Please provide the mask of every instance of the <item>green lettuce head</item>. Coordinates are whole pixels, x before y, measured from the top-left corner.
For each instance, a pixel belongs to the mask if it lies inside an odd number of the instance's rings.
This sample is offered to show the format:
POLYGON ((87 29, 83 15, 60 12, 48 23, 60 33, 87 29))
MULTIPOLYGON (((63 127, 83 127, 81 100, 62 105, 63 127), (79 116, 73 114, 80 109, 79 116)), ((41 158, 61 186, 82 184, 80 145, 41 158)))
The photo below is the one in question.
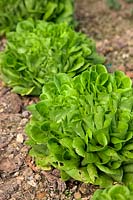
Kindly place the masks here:
POLYGON ((129 186, 128 187, 124 185, 115 185, 106 189, 104 189, 96 190, 96 191, 92 197, 91 200, 132 200, 133 198, 133 184, 129 184, 129 186))
POLYGON ((92 66, 81 74, 73 78, 72 78, 66 74, 60 73, 56 75, 53 79, 45 84, 40 98, 40 102, 31 106, 32 117, 26 128, 26 131, 29 137, 28 144, 32 146, 31 153, 36 159, 37 165, 45 169, 49 169, 51 165, 57 168, 61 171, 61 176, 64 180, 68 180, 71 177, 77 180, 105 187, 115 182, 123 182, 127 183, 133 181, 133 92, 131 80, 122 71, 117 71, 112 74, 109 74, 104 66, 100 64, 92 66))
POLYGON ((0 35, 1 35, 9 31, 15 30, 17 23, 23 20, 28 18, 32 18, 35 21, 39 19, 41 20, 48 21, 57 22, 55 23, 65 22, 71 25, 74 25, 74 1, 72 0, 38 0, 40 1, 32 0, 22 0, 24 1, 16 0, 11 0, 5 1, 7 0, 1 0, 0 3, 0 35))
POLYGON ((101 63, 105 60, 97 54, 95 44, 93 40, 89 38, 84 34, 75 32, 71 27, 64 23, 57 24, 40 21, 35 23, 31 20, 21 22, 17 25, 16 32, 11 32, 7 34, 7 44, 5 50, 0 55, 0 67, 1 77, 6 84, 13 88, 13 91, 22 95, 38 95, 41 93, 42 87, 49 79, 52 75, 61 72, 69 74, 72 77, 80 73, 91 66, 93 64, 97 63, 101 63))

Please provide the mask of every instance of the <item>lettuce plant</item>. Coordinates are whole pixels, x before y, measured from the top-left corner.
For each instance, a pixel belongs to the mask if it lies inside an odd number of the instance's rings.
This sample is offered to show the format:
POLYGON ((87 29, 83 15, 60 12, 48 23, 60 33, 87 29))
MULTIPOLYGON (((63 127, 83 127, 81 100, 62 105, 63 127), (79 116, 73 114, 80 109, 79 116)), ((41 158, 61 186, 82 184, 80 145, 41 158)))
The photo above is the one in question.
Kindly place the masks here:
POLYGON ((92 197, 91 200, 132 200, 133 198, 133 184, 130 184, 128 187, 124 185, 115 185, 106 189, 104 189, 96 190, 96 191, 92 197))
POLYGON ((100 64, 92 66, 81 74, 73 78, 72 78, 66 74, 60 73, 54 76, 54 79, 52 79, 44 85, 42 93, 40 97, 40 102, 29 107, 32 113, 32 118, 25 128, 29 138, 28 144, 32 147, 30 154, 36 158, 37 165, 45 169, 49 169, 51 165, 59 169, 61 173, 61 177, 65 180, 67 180, 71 177, 77 180, 106 187, 114 182, 133 182, 133 92, 131 80, 122 71, 117 71, 113 74, 109 74, 104 66, 100 64))
POLYGON ((2 34, 10 30, 14 30, 18 22, 28 18, 32 18, 35 20, 39 19, 43 20, 56 22, 58 23, 64 21, 69 23, 67 24, 73 24, 74 22, 73 18, 74 12, 74 5, 73 0, 38 0, 40 1, 32 0, 6 0, 0 0, 0 34, 2 34))
POLYGON ((11 32, 7 34, 7 44, 5 50, 0 55, 0 68, 1 76, 4 82, 8 85, 13 88, 13 91, 22 95, 39 95, 44 84, 52 75, 60 72, 67 73, 71 76, 74 76, 80 73, 89 67, 93 64, 97 63, 101 63, 105 60, 97 54, 95 44, 93 40, 89 38, 84 34, 75 32, 72 28, 67 26, 67 24, 63 23, 57 24, 40 21, 36 23, 30 20, 21 22, 17 25, 16 32, 11 32))

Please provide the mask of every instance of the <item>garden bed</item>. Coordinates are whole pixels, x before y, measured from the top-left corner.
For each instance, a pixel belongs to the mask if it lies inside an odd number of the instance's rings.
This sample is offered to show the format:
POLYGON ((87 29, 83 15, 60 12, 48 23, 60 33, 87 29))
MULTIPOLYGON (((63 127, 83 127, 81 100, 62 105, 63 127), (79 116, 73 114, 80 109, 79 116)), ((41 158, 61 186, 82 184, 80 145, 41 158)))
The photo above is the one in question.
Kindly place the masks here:
MULTIPOLYGON (((72 180, 65 183, 61 180, 58 170, 54 169, 48 172, 41 171, 34 166, 34 161, 28 155, 28 148, 25 144, 26 137, 24 130, 25 125, 30 117, 30 113, 26 110, 26 106, 39 100, 37 98, 29 97, 21 97, 18 95, 13 93, 0 82, 0 138, 1 136, 0 145, 0 200, 33 200, 44 199, 53 200, 61 200, 78 199, 89 200, 96 188, 92 185, 82 183, 72 180)), ((133 79, 133 26, 132 22, 133 18, 133 4, 128 4, 121 0, 122 6, 121 11, 112 11, 105 5, 104 0, 76 0, 76 17, 79 23, 77 29, 92 37, 96 42, 98 51, 106 56, 106 66, 111 72, 117 69, 123 70, 129 76, 133 79)), ((1 50, 5 41, 4 38, 1 42, 1 50)))

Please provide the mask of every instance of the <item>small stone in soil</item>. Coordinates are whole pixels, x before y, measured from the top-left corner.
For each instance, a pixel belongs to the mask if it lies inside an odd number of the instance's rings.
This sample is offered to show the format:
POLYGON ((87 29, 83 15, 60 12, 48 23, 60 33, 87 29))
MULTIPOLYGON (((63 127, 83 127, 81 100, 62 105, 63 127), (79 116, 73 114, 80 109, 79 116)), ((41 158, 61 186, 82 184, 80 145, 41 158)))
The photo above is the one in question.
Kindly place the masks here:
POLYGON ((122 56, 123 59, 125 59, 129 57, 129 54, 124 53, 122 56))
POLYGON ((26 182, 33 187, 36 187, 37 186, 36 182, 33 181, 35 180, 31 180, 26 182))
POLYGON ((16 140, 18 143, 23 143, 24 139, 23 135, 22 134, 18 134, 16 140))
POLYGON ((35 179, 37 180, 41 180, 41 176, 39 174, 35 174, 35 179))
POLYGON ((14 161, 7 158, 2 158, 4 159, 0 160, 0 171, 8 172, 11 173, 16 169, 16 165, 14 161))
POLYGON ((27 118, 23 118, 20 123, 21 126, 25 126, 28 121, 28 119, 27 118))
POLYGON ((22 113, 22 117, 27 118, 29 117, 30 113, 27 111, 23 111, 22 113))
POLYGON ((36 194, 36 198, 40 200, 40 199, 44 199, 46 197, 46 193, 44 192, 39 192, 36 194))
POLYGON ((74 192, 74 198, 76 199, 80 199, 81 197, 81 193, 80 192, 76 192, 75 194, 74 192))

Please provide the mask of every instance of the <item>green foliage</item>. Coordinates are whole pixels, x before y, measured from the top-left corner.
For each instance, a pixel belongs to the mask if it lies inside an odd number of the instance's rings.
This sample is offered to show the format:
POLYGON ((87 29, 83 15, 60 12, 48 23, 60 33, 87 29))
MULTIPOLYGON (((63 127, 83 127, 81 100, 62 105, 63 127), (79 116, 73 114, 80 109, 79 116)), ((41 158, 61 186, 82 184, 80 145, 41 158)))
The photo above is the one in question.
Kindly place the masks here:
POLYGON ((115 181, 128 183, 133 181, 133 100, 133 92, 131 80, 120 71, 110 74, 108 73, 103 65, 98 64, 92 66, 81 74, 73 78, 72 78, 66 74, 60 73, 44 85, 42 93, 40 97, 41 101, 29 107, 29 108, 32 113, 32 118, 25 128, 29 138, 28 144, 32 147, 30 154, 36 158, 37 165, 45 169, 49 169, 51 165, 57 168, 61 171, 61 175, 64 180, 67 180, 71 177, 77 180, 106 187, 115 181))
POLYGON ((109 8, 113 9, 118 10, 121 8, 121 5, 118 0, 106 0, 107 2, 107 6, 108 4, 109 8))
POLYGON ((64 21, 70 24, 74 24, 74 16, 73 18, 74 9, 73 0, 38 0, 40 1, 32 0, 0 0, 0 34, 2 34, 10 30, 15 30, 17 23, 25 19, 29 18, 33 18, 34 20, 41 19, 41 20, 57 22, 58 23, 64 21))
MULTIPOLYGON (((119 0, 106 0, 107 4, 109 7, 109 8, 113 9, 118 10, 121 8, 121 4, 120 4, 119 0)), ((128 3, 133 3, 133 0, 124 0, 128 3)))
POLYGON ((36 23, 30 21, 24 21, 19 23, 16 28, 16 32, 11 32, 7 34, 7 42, 6 49, 0 55, 0 67, 1 77, 5 83, 13 88, 13 91, 22 95, 39 95, 41 91, 43 85, 48 81, 49 77, 55 74, 60 72, 67 73, 71 76, 74 76, 80 73, 89 67, 93 64, 98 63, 103 63, 104 59, 96 53, 96 49, 94 41, 83 34, 75 32, 72 28, 67 26, 67 24, 63 23, 57 24, 40 21, 36 23))
POLYGON ((106 189, 102 190, 103 189, 97 190, 96 191, 92 197, 91 200, 133 200, 133 184, 130 184, 128 187, 123 185, 115 185, 106 189))

